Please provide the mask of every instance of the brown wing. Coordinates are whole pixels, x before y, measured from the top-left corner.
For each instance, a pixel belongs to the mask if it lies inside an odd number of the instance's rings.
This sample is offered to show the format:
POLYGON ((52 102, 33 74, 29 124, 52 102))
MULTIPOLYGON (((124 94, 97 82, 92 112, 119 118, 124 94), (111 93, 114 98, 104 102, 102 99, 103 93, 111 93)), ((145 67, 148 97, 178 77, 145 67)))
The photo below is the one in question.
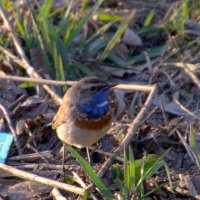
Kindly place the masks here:
POLYGON ((66 122, 68 118, 67 119, 68 113, 69 111, 67 106, 63 105, 61 105, 57 113, 54 117, 52 123, 52 128, 55 129, 59 126, 66 122))
POLYGON ((58 111, 54 117, 52 123, 52 128, 55 129, 59 126, 62 125, 62 124, 67 122, 67 119, 68 121, 70 117, 72 118, 73 116, 72 115, 74 110, 75 104, 74 97, 75 96, 71 95, 71 87, 67 92, 64 97, 61 105, 58 110, 58 111))

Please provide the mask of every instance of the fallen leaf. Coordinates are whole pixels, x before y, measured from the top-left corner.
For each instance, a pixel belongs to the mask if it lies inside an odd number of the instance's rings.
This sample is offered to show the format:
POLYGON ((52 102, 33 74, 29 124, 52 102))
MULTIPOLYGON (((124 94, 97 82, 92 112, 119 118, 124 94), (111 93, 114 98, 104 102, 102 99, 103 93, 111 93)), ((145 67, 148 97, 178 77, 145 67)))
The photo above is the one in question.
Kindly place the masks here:
POLYGON ((129 54, 129 50, 128 49, 124 43, 117 43, 114 48, 114 50, 117 54, 118 55, 122 58, 125 59, 127 59, 129 54))
POLYGON ((136 47, 134 46, 142 46, 142 41, 140 37, 132 30, 129 28, 127 28, 124 33, 123 38, 122 36, 122 41, 127 45, 136 47))

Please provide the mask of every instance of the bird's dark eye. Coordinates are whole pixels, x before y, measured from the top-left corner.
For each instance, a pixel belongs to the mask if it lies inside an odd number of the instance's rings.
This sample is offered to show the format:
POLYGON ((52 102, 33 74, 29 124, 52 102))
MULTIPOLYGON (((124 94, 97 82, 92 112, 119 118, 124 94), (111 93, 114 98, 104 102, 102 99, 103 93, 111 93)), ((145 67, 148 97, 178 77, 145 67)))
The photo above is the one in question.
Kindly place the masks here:
POLYGON ((91 86, 90 89, 90 91, 96 91, 96 87, 95 86, 91 86))

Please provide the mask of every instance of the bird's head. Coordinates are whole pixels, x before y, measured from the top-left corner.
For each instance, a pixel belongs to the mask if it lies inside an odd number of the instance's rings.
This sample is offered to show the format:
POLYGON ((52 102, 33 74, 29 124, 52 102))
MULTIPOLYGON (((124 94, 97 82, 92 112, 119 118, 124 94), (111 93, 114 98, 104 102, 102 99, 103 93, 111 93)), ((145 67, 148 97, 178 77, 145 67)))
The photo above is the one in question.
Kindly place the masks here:
POLYGON ((85 78, 81 80, 74 85, 74 90, 78 99, 78 105, 81 111, 82 111, 88 118, 90 114, 93 118, 97 118, 102 115, 106 113, 109 108, 109 90, 110 88, 115 86, 117 84, 111 84, 107 83, 99 78, 95 77, 88 77, 90 78, 85 78))
POLYGON ((95 77, 87 77, 89 78, 84 78, 79 81, 75 86, 75 88, 76 94, 80 101, 85 101, 90 100, 97 101, 98 104, 98 101, 104 100, 104 98, 108 97, 110 88, 115 86, 117 84, 111 84, 107 83, 99 78, 95 77))

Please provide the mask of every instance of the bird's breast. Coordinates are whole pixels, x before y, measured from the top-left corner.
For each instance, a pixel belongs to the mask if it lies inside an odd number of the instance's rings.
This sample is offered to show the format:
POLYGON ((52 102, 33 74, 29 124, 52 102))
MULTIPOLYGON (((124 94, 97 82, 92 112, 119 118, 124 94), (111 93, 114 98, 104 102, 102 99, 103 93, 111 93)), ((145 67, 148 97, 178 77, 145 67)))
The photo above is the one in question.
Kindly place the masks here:
POLYGON ((104 129, 105 127, 109 127, 111 124, 113 116, 113 111, 111 108, 106 114, 101 117, 97 119, 87 118, 81 115, 76 115, 75 118, 75 125, 81 129, 91 131, 98 131, 104 129))

